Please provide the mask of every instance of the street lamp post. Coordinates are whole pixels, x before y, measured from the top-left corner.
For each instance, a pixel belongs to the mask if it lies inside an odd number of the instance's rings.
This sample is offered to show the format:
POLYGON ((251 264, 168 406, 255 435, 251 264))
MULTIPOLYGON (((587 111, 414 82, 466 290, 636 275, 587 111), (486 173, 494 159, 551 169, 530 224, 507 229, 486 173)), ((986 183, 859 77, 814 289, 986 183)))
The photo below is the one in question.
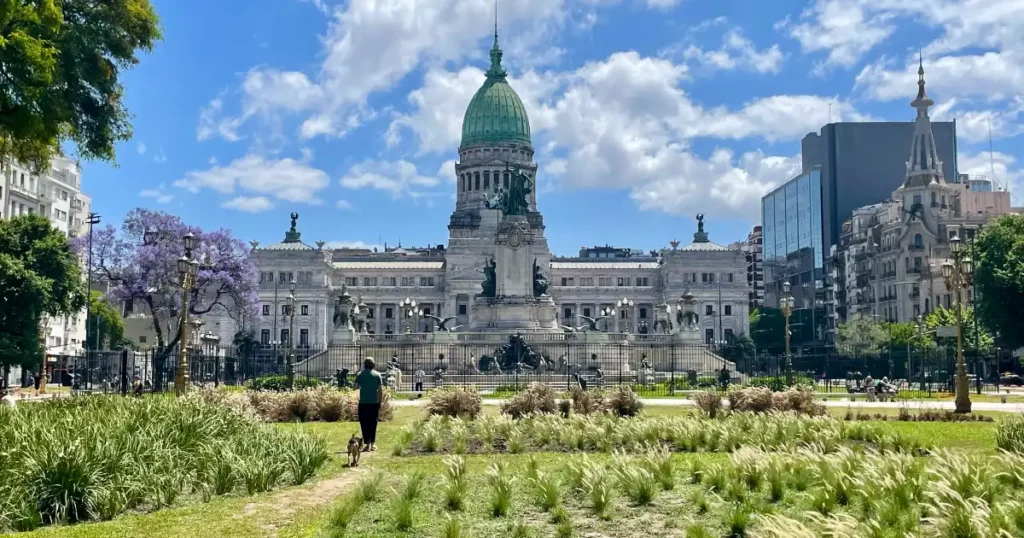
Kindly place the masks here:
POLYGON ((296 300, 295 299, 296 282, 293 278, 289 284, 288 308, 289 312, 289 340, 288 342, 289 350, 286 369, 287 379, 289 389, 292 389, 294 385, 294 371, 295 343, 294 324, 296 300))
POLYGON ((968 254, 964 251, 962 242, 957 233, 949 241, 952 260, 947 259, 942 265, 942 273, 947 290, 954 291, 956 302, 957 344, 956 392, 955 413, 971 413, 971 403, 969 395, 969 384, 963 352, 963 343, 962 294, 963 290, 970 286, 973 272, 973 261, 968 254))
MULTIPOLYGON (((624 297, 624 298, 616 302, 616 306, 617 310, 622 311, 627 310, 631 311, 634 305, 634 301, 624 297)), ((630 319, 628 315, 624 316, 620 316, 620 320, 626 320, 630 319)), ((631 332, 627 324, 627 326, 625 332, 631 332)))
POLYGON ((406 334, 411 333, 414 321, 414 317, 417 318, 422 314, 422 310, 418 310, 416 301, 407 297, 407 298, 399 304, 403 307, 404 317, 406 320, 406 334))
POLYGON ((787 279, 783 284, 783 294, 780 298, 780 304, 785 321, 785 350, 787 374, 787 386, 791 386, 793 381, 792 376, 792 359, 790 347, 790 319, 794 306, 794 298, 791 292, 791 284, 787 279))
MULTIPOLYGON (((599 312, 599 316, 607 318, 614 318, 616 315, 616 309, 613 307, 603 307, 599 312)), ((605 322, 605 330, 604 332, 608 333, 610 326, 610 321, 606 319, 605 322)))
POLYGON ((190 295, 195 286, 195 281, 199 267, 199 262, 193 258, 193 251, 196 240, 195 235, 188 231, 182 238, 184 253, 182 257, 178 259, 177 266, 180 278, 182 290, 182 302, 179 328, 180 334, 179 341, 180 357, 175 378, 175 392, 179 397, 187 391, 189 380, 188 353, 189 337, 188 321, 189 301, 190 295))
POLYGON ((47 360, 47 340, 53 329, 47 325, 45 325, 40 328, 39 340, 41 355, 39 386, 37 394, 46 394, 45 388, 47 383, 47 374, 46 370, 47 360))

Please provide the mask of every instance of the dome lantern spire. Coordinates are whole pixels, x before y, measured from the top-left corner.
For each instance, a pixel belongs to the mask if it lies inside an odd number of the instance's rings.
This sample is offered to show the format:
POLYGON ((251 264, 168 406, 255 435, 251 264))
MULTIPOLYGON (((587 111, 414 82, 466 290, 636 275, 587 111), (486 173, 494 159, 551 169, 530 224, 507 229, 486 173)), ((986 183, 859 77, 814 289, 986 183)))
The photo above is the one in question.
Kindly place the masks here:
POLYGON ((498 21, 497 0, 495 1, 494 39, 492 48, 490 51, 490 56, 491 62, 490 67, 486 73, 489 80, 505 80, 507 73, 502 67, 501 62, 503 53, 499 46, 498 39, 498 21))

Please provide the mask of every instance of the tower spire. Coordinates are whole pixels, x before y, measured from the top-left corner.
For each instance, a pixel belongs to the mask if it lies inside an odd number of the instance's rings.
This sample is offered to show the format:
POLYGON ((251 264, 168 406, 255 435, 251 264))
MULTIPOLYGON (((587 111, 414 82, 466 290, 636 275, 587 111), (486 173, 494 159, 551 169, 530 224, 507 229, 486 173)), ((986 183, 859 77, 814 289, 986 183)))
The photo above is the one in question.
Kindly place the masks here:
POLYGON ((489 80, 505 80, 507 73, 501 65, 501 61, 503 53, 499 46, 498 39, 498 2, 495 0, 494 23, 494 39, 492 48, 490 51, 490 56, 491 62, 490 67, 486 73, 489 80))
POLYGON ((945 180, 942 171, 942 163, 938 158, 934 137, 928 112, 934 101, 926 94, 923 61, 923 54, 919 49, 918 90, 916 98, 910 104, 917 110, 910 159, 907 163, 907 177, 902 187, 906 188, 926 186, 932 184, 944 184, 945 180))

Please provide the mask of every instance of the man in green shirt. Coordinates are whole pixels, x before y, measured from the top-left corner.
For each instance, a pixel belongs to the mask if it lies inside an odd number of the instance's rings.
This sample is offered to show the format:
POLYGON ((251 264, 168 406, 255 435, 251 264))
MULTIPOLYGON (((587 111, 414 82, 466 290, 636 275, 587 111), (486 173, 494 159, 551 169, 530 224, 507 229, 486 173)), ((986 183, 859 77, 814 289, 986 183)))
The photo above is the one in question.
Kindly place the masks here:
POLYGON ((375 371, 375 362, 373 358, 367 357, 364 362, 364 368, 355 376, 354 385, 359 391, 358 418, 360 423, 364 445, 364 451, 376 451, 375 441, 380 407, 383 397, 383 379, 379 372, 375 371))

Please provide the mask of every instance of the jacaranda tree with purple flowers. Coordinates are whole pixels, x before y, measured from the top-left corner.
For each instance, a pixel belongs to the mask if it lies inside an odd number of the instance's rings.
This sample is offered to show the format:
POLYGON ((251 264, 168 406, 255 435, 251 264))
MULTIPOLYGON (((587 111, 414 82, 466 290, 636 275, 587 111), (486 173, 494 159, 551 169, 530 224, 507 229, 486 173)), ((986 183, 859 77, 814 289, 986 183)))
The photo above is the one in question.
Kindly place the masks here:
MULTIPOLYGON (((111 225, 93 232, 93 263, 96 276, 110 283, 110 299, 118 303, 130 301, 136 311, 141 310, 151 315, 153 328, 157 338, 154 360, 158 388, 166 358, 177 346, 182 336, 178 328, 182 295, 176 261, 185 253, 181 238, 190 231, 197 237, 193 255, 201 264, 189 301, 189 316, 201 316, 221 308, 235 319, 243 320, 255 314, 257 300, 258 272, 250 257, 250 250, 225 229, 208 232, 182 222, 179 217, 162 212, 136 208, 127 215, 119 232, 111 225)), ((88 248, 87 236, 75 241, 75 248, 83 252, 88 248)))

